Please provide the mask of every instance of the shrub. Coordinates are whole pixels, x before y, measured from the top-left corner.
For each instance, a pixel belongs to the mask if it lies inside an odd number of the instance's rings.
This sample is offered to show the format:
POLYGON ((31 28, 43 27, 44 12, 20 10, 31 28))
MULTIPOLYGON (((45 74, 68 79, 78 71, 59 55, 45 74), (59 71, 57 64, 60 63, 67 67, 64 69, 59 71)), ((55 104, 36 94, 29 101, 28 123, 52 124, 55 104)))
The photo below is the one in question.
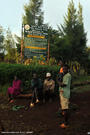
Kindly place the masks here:
POLYGON ((38 75, 43 81, 45 78, 45 76, 47 72, 50 72, 52 74, 52 78, 55 80, 56 80, 56 76, 57 76, 59 70, 59 66, 55 66, 41 65, 30 65, 14 64, 9 64, 1 63, 0 66, 0 79, 1 85, 8 84, 6 83, 12 84, 13 79, 16 74, 21 80, 22 80, 24 89, 28 89, 30 87, 29 83, 30 84, 32 77, 32 75, 34 72, 38 74, 38 75))

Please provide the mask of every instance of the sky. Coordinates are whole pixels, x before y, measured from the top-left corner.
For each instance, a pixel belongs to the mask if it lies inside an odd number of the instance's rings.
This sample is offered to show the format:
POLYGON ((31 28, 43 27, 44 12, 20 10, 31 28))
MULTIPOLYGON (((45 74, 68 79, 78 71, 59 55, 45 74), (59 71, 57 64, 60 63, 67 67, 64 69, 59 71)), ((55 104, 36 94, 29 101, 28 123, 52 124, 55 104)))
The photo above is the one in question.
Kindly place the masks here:
MULTIPOLYGON (((21 34, 22 15, 24 14, 24 4, 28 4, 29 0, 0 0, 0 24, 4 29, 5 30, 9 27, 14 35, 15 34, 16 34, 20 36, 21 34)), ((70 0, 43 0, 43 5, 42 10, 44 13, 44 23, 47 23, 55 29, 59 29, 57 27, 57 25, 63 24, 64 20, 64 17, 66 13, 67 15, 67 11, 68 5, 70 0)), ((78 3, 80 2, 83 8, 83 18, 84 20, 83 19, 84 24, 85 32, 87 32, 87 46, 90 46, 90 11, 89 13, 90 7, 90 0, 73 0, 75 5, 75 8, 78 9, 78 3)))

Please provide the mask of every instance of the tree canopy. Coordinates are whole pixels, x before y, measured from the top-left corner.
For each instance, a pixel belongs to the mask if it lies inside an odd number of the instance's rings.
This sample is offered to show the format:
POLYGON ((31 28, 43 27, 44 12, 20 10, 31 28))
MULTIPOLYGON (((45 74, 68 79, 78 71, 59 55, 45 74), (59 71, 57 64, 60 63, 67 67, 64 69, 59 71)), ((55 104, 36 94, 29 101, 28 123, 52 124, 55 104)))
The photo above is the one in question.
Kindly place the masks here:
POLYGON ((39 25, 43 24, 43 13, 41 8, 43 3, 43 0, 29 0, 29 4, 25 5, 24 6, 25 14, 23 16, 23 24, 35 25, 35 24, 39 25))
POLYGON ((82 7, 80 3, 79 2, 78 12, 76 9, 74 5, 74 4, 73 0, 72 0, 69 2, 67 14, 64 17, 64 24, 59 26, 58 26, 60 34, 60 36, 61 40, 59 41, 63 41, 63 44, 59 43, 58 43, 55 45, 59 46, 57 45, 59 44, 60 47, 62 51, 61 53, 62 57, 68 61, 70 60, 71 61, 76 61, 74 60, 81 61, 79 60, 83 59, 85 50, 86 48, 86 44, 87 40, 86 37, 86 33, 84 29, 83 19, 82 12, 82 7))
POLYGON ((0 28, 0 52, 1 54, 4 50, 4 45, 3 44, 4 38, 3 29, 1 25, 0 28))

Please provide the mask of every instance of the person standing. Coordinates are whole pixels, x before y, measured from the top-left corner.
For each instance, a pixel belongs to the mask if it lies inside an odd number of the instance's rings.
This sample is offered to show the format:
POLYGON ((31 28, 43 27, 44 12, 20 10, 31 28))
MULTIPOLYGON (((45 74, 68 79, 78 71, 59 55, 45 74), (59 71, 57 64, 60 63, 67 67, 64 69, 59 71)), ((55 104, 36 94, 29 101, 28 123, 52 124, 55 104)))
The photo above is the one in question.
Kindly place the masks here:
POLYGON ((69 121, 68 122, 69 116, 69 111, 68 113, 69 108, 69 104, 70 92, 71 78, 71 74, 69 73, 69 69, 68 65, 64 65, 63 68, 63 81, 61 82, 59 82, 59 89, 60 93, 59 91, 60 95, 60 101, 62 113, 63 117, 64 115, 64 120, 62 124, 60 124, 61 129, 62 128, 64 128, 68 127, 69 121))
POLYGON ((41 78, 40 80, 35 72, 33 75, 33 77, 31 81, 32 97, 32 100, 30 104, 30 107, 34 107, 34 104, 39 102, 39 95, 41 95, 41 91, 40 91, 42 87, 42 85, 41 78))

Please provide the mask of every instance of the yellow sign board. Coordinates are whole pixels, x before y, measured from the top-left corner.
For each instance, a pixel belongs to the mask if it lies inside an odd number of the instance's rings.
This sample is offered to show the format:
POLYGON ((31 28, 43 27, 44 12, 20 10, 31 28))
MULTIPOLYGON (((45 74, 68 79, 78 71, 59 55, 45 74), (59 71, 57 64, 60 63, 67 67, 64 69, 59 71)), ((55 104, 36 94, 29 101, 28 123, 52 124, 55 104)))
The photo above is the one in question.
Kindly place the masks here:
POLYGON ((25 48, 37 49, 42 50, 46 50, 46 48, 36 47, 29 46, 25 46, 25 48))
POLYGON ((45 36, 33 35, 27 35, 27 37, 29 37, 40 38, 44 39, 45 37, 45 36))

